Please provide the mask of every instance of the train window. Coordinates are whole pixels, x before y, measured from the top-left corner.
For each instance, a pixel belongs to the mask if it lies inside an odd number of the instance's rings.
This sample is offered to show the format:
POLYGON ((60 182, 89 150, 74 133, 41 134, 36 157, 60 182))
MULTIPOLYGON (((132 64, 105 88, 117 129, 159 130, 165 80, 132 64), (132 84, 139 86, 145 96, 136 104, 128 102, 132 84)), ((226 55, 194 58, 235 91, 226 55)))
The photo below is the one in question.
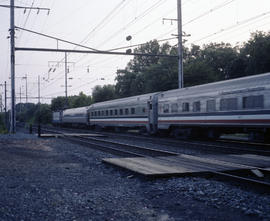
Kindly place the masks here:
POLYGON ((248 109, 263 108, 264 106, 264 96, 262 95, 254 95, 256 96, 251 96, 243 97, 243 109, 248 109))
POLYGON ((193 102, 193 112, 200 112, 200 101, 195 101, 197 102, 193 102))
POLYGON ((101 111, 98 111, 98 116, 101 116, 101 111))
POLYGON ((206 111, 208 112, 212 112, 216 111, 216 102, 213 98, 213 100, 207 100, 206 105, 206 111))
POLYGON ((125 115, 128 115, 129 113, 129 109, 127 107, 125 110, 125 115))
POLYGON ((182 111, 185 112, 189 112, 189 103, 185 102, 182 104, 182 111))
POLYGON ((163 107, 163 112, 165 113, 169 113, 169 104, 164 104, 163 107))
POLYGON ((142 109, 143 114, 144 113, 146 112, 146 108, 144 106, 142 109))
POLYGON ((220 109, 221 111, 230 110, 237 110, 237 98, 223 98, 225 99, 221 99, 220 102, 220 109))
POLYGON ((174 113, 178 112, 178 104, 177 103, 173 103, 172 105, 171 103, 171 112, 174 113))
POLYGON ((135 108, 131 108, 131 114, 135 114, 135 108))
POLYGON ((116 108, 114 111, 115 115, 118 115, 118 110, 116 108))
POLYGON ((113 110, 110 110, 110 116, 114 115, 113 114, 113 110))
POLYGON ((123 109, 120 109, 119 111, 120 115, 123 115, 123 109))
POLYGON ((106 116, 110 115, 109 114, 109 111, 107 109, 106 111, 106 116))
POLYGON ((91 116, 94 116, 94 112, 91 112, 91 116))
POLYGON ((95 111, 95 116, 97 116, 97 111, 95 111))

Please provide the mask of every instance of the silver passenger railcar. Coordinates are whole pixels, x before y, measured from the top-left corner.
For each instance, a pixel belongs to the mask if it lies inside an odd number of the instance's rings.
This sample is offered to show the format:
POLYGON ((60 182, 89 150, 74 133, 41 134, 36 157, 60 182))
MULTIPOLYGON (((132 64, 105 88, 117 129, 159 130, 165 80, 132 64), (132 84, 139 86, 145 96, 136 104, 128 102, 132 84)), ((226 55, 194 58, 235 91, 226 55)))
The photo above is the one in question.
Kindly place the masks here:
POLYGON ((59 125, 61 125, 62 121, 62 111, 56 111, 52 113, 52 124, 56 126, 59 125))
POLYGON ((87 109, 90 107, 78 107, 80 108, 76 108, 68 109, 64 110, 62 116, 62 123, 63 125, 80 126, 85 126, 88 124, 88 120, 87 109))
POLYGON ((117 129, 126 128, 138 128, 143 130, 150 127, 149 117, 148 104, 152 98, 155 93, 147 94, 125 98, 102 102, 91 105, 88 110, 89 120, 89 124, 93 127, 98 129, 112 127, 117 129))
POLYGON ((188 135, 206 135, 210 137, 215 137, 224 132, 250 132, 255 135, 259 133, 269 136, 270 120, 270 73, 257 75, 196 86, 173 90, 168 91, 158 94, 158 117, 155 123, 158 130, 170 130, 175 136, 188 135))

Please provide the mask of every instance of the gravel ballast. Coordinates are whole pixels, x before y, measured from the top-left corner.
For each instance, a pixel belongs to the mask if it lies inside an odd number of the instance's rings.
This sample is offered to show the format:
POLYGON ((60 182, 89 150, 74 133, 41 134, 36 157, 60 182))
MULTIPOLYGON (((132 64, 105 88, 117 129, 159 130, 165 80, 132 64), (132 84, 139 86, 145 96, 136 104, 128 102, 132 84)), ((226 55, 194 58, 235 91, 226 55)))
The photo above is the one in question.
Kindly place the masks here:
POLYGON ((270 195, 251 191, 232 184, 205 178, 190 177, 182 178, 146 179, 131 173, 102 163, 101 159, 115 156, 62 140, 53 138, 47 139, 40 139, 35 136, 18 132, 16 135, 0 135, 0 220, 124 220, 211 220, 270 220, 270 195))

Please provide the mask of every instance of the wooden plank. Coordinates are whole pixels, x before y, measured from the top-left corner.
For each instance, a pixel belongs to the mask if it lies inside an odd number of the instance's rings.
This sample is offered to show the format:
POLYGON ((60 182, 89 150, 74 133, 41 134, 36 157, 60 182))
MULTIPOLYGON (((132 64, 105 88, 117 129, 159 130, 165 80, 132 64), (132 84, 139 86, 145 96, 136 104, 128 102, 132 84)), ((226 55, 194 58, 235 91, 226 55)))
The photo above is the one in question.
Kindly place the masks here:
POLYGON ((157 159, 157 158, 148 157, 146 158, 139 158, 141 159, 136 158, 130 159, 133 161, 139 163, 148 167, 148 166, 155 169, 160 173, 166 173, 164 174, 171 173, 182 173, 195 172, 180 166, 166 165, 166 162, 163 162, 157 159))
POLYGON ((223 166, 228 168, 237 169, 250 169, 253 167, 235 163, 225 161, 217 160, 212 158, 206 157, 200 157, 191 155, 181 154, 178 156, 185 158, 191 159, 195 161, 203 162, 215 165, 218 165, 223 166))
POLYGON ((93 137, 106 137, 105 135, 97 134, 87 134, 71 133, 57 134, 49 133, 41 133, 41 137, 56 137, 71 136, 78 136, 93 137))
POLYGON ((99 134, 92 134, 88 133, 90 134, 86 133, 64 133, 64 136, 80 136, 95 137, 107 137, 105 135, 99 134))
POLYGON ((265 161, 270 163, 270 157, 266 156, 251 154, 244 154, 240 155, 232 155, 235 156, 247 159, 252 159, 260 161, 265 161))
MULTIPOLYGON (((44 137, 46 138, 47 137, 62 137, 65 135, 59 134, 42 134, 39 136, 44 137)), ((38 135, 37 133, 36 135, 38 135)))
POLYGON ((152 176, 159 175, 175 175, 195 173, 217 171, 222 171, 240 169, 256 169, 256 167, 247 165, 239 162, 241 158, 244 162, 251 159, 254 161, 255 158, 258 163, 259 159, 269 160, 263 156, 249 155, 211 155, 197 156, 182 154, 175 156, 148 157, 122 158, 107 158, 103 159, 103 162, 109 163, 147 176, 152 175, 152 176))
POLYGON ((196 161, 189 159, 183 158, 179 156, 171 157, 171 156, 169 157, 158 157, 158 158, 168 162, 170 163, 174 163, 181 166, 186 168, 189 169, 193 170, 195 172, 203 172, 219 170, 224 170, 224 167, 218 167, 211 165, 208 164, 210 163, 204 163, 196 161))
POLYGON ((205 157, 214 158, 218 160, 234 163, 238 164, 245 165, 253 167, 269 167, 270 165, 270 157, 261 156, 257 155, 247 155, 249 154, 239 155, 232 154, 228 155, 208 155, 205 157))
POLYGON ((155 158, 147 157, 148 158, 141 157, 137 157, 135 158, 109 158, 103 159, 104 162, 119 166, 144 175, 158 175, 177 174, 188 173, 197 172, 180 166, 165 165, 167 164, 163 162, 163 163, 159 160, 155 158))
MULTIPOLYGON (((197 169, 195 170, 202 171, 223 171, 227 170, 242 169, 238 167, 240 166, 239 165, 235 165, 229 164, 226 162, 219 161, 213 162, 211 158, 194 157, 190 155, 178 155, 178 156, 174 158, 170 157, 167 158, 167 160, 177 162, 182 165, 186 160, 189 160, 191 164, 191 166, 195 166, 197 169)), ((249 170, 252 167, 248 167, 249 170)))
POLYGON ((131 170, 131 171, 139 173, 145 175, 151 174, 152 171, 148 168, 142 165, 139 165, 129 160, 131 158, 106 158, 101 160, 106 163, 107 163, 124 168, 125 169, 131 170))

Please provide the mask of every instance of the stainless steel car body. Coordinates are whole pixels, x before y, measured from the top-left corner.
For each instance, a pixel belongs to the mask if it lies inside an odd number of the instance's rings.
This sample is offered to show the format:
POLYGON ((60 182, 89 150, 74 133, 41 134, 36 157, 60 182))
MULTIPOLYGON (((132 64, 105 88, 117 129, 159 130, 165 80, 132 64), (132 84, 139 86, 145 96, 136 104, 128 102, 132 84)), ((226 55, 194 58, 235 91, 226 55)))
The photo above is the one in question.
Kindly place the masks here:
POLYGON ((148 107, 149 103, 153 97, 156 93, 147 94, 125 98, 102 102, 91 105, 88 110, 89 117, 91 126, 110 127, 142 127, 149 128, 150 123, 149 120, 149 116, 148 107))
POLYGON ((158 129, 168 129, 172 127, 213 126, 224 127, 270 127, 270 73, 257 75, 235 79, 218 82, 197 86, 190 87, 163 92, 158 95, 158 129))
POLYGON ((64 124, 82 124, 87 125, 88 121, 87 114, 87 109, 90 107, 86 106, 88 107, 82 107, 70 109, 67 109, 63 111, 62 122, 64 124))
POLYGON ((55 111, 54 113, 53 111, 52 118, 52 123, 55 124, 61 124, 62 120, 62 112, 60 111, 55 111))

